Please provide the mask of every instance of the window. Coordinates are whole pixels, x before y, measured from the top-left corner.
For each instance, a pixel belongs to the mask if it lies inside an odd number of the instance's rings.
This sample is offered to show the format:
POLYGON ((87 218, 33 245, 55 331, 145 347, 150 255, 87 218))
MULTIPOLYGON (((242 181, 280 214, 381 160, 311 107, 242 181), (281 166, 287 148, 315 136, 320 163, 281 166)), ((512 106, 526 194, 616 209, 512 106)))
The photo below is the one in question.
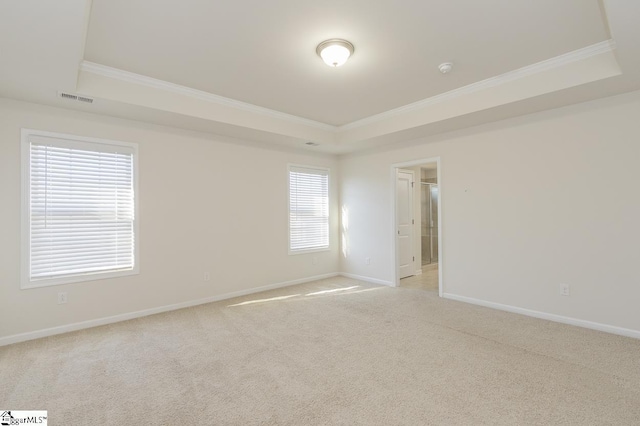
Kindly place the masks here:
POLYGON ((137 232, 136 203, 137 144, 83 138, 23 129, 22 134, 23 181, 23 231, 22 288, 28 288, 128 275, 138 273, 136 243, 137 232))
POLYGON ((329 170, 326 169, 289 165, 289 228, 290 232, 289 239, 289 254, 304 252, 324 250, 329 249, 329 197, 328 192, 329 170))

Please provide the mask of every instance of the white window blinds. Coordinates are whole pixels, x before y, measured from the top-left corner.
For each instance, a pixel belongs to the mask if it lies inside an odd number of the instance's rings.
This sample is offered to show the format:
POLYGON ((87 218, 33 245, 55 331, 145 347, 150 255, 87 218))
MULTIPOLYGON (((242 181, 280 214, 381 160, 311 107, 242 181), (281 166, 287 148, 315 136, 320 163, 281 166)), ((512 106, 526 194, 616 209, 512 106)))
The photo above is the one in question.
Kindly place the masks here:
POLYGON ((329 245, 329 170, 294 166, 289 166, 290 229, 289 248, 290 252, 327 249, 329 245))
POLYGON ((28 181, 28 235, 29 257, 28 268, 29 282, 42 281, 100 273, 133 270, 135 265, 135 242, 134 161, 135 147, 131 146, 100 143, 34 135, 28 135, 27 140, 29 156, 28 181))

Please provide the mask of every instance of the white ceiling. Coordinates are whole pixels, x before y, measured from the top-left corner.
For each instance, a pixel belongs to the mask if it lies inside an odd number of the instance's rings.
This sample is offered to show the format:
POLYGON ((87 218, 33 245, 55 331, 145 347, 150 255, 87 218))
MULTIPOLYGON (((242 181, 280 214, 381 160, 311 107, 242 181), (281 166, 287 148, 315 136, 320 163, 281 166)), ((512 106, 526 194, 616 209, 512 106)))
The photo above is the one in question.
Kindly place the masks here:
POLYGON ((180 2, 149 0, 94 0, 84 56, 86 60, 321 122, 338 126, 411 103, 609 39, 609 35, 597 0, 502 0, 414 1, 328 0, 322 1, 284 0, 216 0, 184 0, 180 2), (342 67, 333 69, 323 65, 314 50, 320 42, 330 38, 344 38, 355 44, 355 55, 342 67), (445 61, 454 61, 454 71, 446 76, 441 75, 436 66, 445 61))
POLYGON ((284 146, 337 154, 407 141, 411 139, 624 92, 640 88, 640 2, 616 0, 491 0, 367 2, 360 0, 346 2, 272 1, 184 0, 180 2, 152 0, 3 0, 0 4, 0 96, 234 137, 252 143, 284 146), (335 69, 327 67, 315 54, 315 47, 322 39, 344 37, 355 44, 355 54, 345 66, 335 69), (95 97, 93 105, 63 100, 55 95, 61 90, 95 97), (453 60, 455 69, 445 77, 438 72, 437 64, 453 60), (307 147, 306 141, 317 141, 321 146, 307 147))

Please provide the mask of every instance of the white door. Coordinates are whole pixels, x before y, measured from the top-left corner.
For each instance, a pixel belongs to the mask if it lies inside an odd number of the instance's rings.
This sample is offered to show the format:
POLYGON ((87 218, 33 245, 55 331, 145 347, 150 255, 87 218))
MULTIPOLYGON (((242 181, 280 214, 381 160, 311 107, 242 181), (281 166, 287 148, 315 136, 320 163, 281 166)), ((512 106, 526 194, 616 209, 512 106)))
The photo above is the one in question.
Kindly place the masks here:
POLYGON ((399 253, 399 278, 402 278, 414 275, 415 271, 413 249, 413 193, 414 172, 409 170, 404 170, 398 169, 397 172, 396 184, 397 188, 396 193, 397 242, 397 246, 399 253))

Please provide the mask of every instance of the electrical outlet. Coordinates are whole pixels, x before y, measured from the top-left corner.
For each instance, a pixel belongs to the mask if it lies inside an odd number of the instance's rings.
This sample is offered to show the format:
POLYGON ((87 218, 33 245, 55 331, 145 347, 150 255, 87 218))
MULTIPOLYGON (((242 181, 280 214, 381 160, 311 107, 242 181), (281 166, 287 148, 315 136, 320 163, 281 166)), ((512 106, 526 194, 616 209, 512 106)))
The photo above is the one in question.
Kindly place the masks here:
POLYGON ((59 292, 58 295, 58 304, 66 304, 67 302, 67 292, 59 292))
POLYGON ((204 272, 203 277, 203 281, 207 282, 210 281, 210 272, 204 272))
POLYGON ((570 296, 570 286, 569 284, 561 283, 560 286, 560 295, 565 296, 570 296))
POLYGON ((370 265, 371 263, 371 259, 372 258, 369 257, 365 258, 365 263, 366 265, 370 265))

